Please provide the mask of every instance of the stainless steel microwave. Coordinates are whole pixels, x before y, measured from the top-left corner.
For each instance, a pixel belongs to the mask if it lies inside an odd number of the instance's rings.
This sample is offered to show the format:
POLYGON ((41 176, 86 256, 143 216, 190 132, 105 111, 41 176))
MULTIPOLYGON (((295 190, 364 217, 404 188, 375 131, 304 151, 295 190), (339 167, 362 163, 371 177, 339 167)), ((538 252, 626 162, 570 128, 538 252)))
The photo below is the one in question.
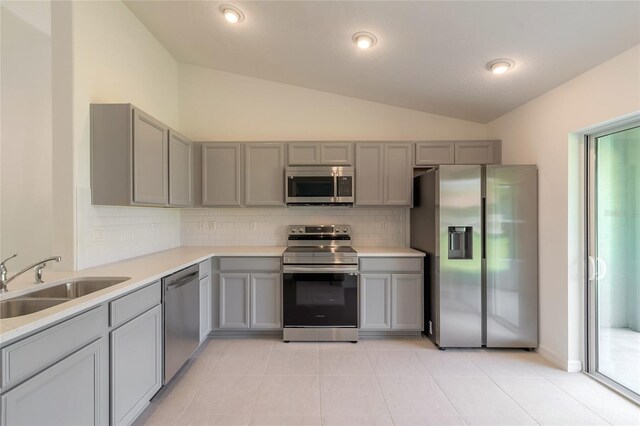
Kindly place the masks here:
POLYGON ((354 169, 350 167, 329 167, 314 166, 310 167, 291 167, 286 169, 285 178, 285 184, 286 204, 291 206, 300 205, 327 205, 352 206, 354 202, 354 169))

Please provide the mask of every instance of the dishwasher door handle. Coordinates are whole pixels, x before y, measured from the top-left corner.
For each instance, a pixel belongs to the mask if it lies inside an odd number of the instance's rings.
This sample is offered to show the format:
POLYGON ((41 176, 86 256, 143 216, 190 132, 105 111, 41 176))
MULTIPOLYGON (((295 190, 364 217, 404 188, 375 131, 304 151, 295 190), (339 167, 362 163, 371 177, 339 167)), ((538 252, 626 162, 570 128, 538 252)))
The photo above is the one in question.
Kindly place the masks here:
POLYGON ((194 273, 188 275, 173 283, 167 285, 166 287, 166 291, 171 291, 176 289, 191 282, 198 274, 198 272, 194 272, 194 273))

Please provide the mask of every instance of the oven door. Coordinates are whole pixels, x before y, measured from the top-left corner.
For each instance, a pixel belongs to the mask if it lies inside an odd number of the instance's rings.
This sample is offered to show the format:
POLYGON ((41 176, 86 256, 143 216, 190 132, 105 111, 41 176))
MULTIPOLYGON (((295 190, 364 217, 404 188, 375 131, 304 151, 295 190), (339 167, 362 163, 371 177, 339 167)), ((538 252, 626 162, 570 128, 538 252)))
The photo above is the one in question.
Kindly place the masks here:
POLYGON ((358 327, 357 265, 292 266, 284 265, 283 270, 283 319, 284 327, 358 327))
POLYGON ((290 204, 293 203, 328 203, 335 202, 336 187, 335 182, 335 177, 330 174, 326 175, 319 174, 317 175, 296 175, 287 175, 286 190, 286 202, 290 204))

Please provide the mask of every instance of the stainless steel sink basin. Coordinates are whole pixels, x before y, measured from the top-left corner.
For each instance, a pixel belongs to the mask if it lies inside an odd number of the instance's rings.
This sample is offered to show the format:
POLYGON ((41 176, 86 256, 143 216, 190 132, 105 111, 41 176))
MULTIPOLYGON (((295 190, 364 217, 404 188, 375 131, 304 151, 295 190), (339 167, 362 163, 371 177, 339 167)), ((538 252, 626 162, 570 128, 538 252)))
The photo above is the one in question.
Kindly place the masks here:
POLYGON ((0 318, 12 318, 37 312, 68 301, 68 299, 52 298, 29 298, 22 297, 6 300, 0 302, 0 318))
POLYGON ((96 277, 94 278, 85 278, 74 280, 47 288, 26 294, 25 297, 34 298, 59 298, 74 299, 109 287, 123 282, 129 279, 129 277, 96 277))

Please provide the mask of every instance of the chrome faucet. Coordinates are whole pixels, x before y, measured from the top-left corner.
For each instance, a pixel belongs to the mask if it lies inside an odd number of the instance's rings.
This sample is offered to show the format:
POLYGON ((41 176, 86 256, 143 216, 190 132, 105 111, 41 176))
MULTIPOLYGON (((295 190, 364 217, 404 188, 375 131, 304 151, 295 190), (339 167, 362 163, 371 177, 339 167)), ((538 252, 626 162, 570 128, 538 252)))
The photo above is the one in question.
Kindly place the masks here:
POLYGON ((16 253, 0 262, 0 294, 7 292, 7 284, 19 276, 32 269, 35 268, 35 284, 43 283, 42 278, 42 274, 47 262, 54 261, 59 262, 62 260, 61 256, 55 256, 44 259, 34 263, 11 277, 7 278, 8 271, 6 267, 6 262, 18 256, 16 253))

